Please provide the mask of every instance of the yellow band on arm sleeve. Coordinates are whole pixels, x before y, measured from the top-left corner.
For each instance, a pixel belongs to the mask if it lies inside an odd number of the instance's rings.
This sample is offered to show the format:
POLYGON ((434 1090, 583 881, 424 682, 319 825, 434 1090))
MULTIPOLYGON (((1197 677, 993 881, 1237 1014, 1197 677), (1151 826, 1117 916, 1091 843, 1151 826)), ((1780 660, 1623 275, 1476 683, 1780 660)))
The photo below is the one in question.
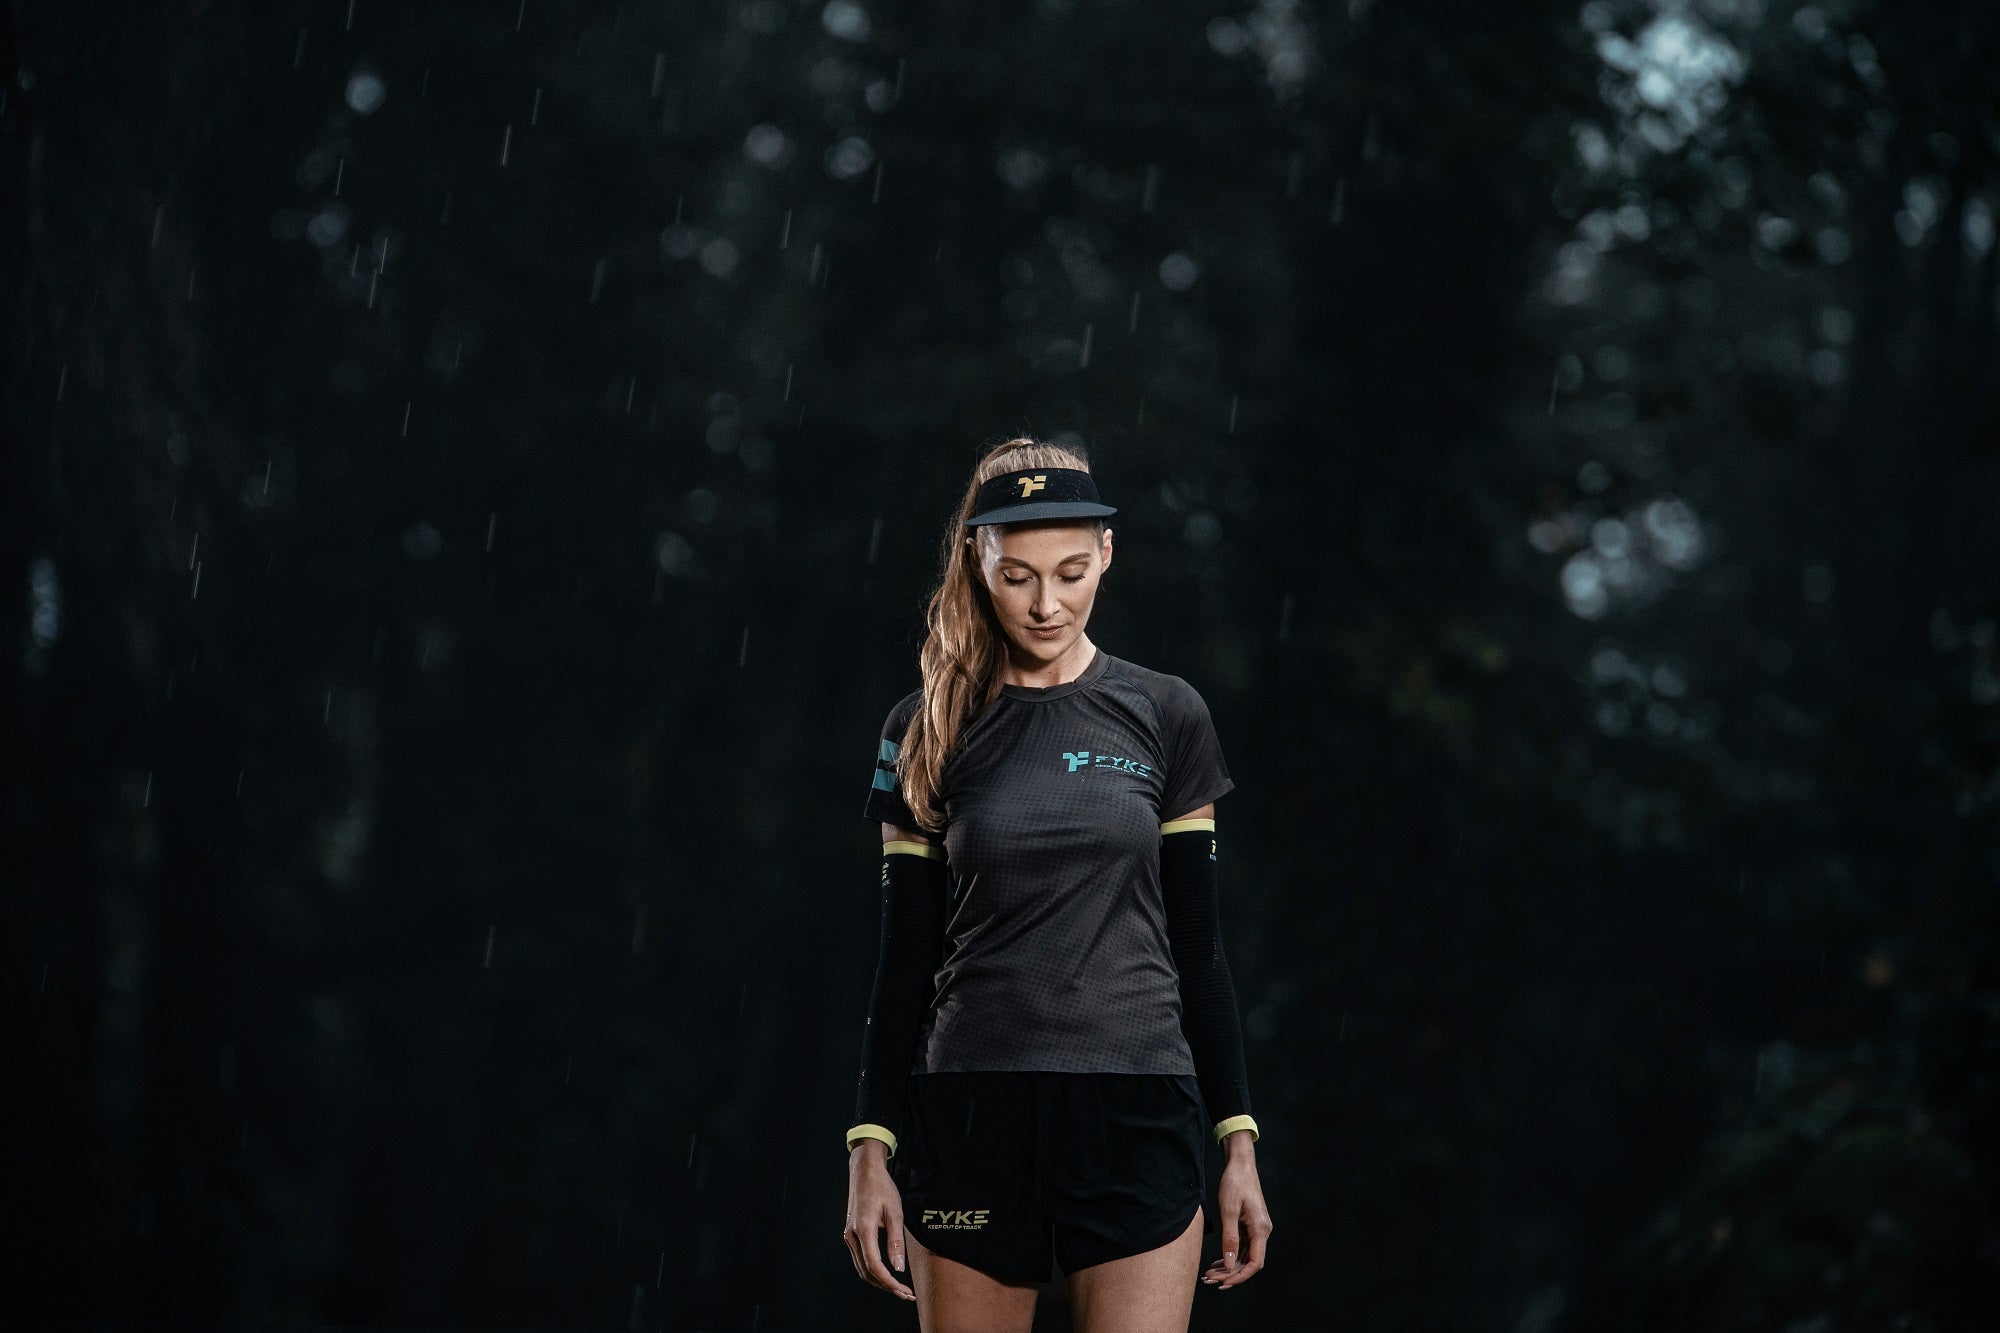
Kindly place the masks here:
POLYGON ((1254 1118, 1248 1115, 1238 1115, 1226 1119, 1218 1123, 1214 1129, 1215 1139, 1219 1143, 1230 1133, 1239 1130, 1248 1130, 1251 1134, 1253 1143, 1259 1136, 1254 1118))
POLYGON ((871 1138, 884 1142, 887 1146, 889 1156, 894 1157, 897 1145, 897 1137, 892 1131, 878 1124, 863 1123, 849 1129, 846 1136, 847 1148, 850 1153, 857 1143, 864 1139, 871 1138))
POLYGON ((884 855, 896 853, 917 855, 937 859, 945 859, 945 849, 939 845, 908 840, 892 840, 881 844, 884 855))
POLYGON ((1188 818, 1169 821, 1160 825, 1160 832, 1162 836, 1179 832, 1196 831, 1214 832, 1215 828, 1215 820, 1211 817, 1206 818, 1188 818))

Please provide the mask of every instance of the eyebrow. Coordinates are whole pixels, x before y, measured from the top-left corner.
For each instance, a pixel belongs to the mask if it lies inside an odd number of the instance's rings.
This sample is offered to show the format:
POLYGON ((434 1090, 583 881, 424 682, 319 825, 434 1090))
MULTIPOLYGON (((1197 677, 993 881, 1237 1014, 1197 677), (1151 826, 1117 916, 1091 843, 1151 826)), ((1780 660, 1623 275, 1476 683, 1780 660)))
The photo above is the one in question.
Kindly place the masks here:
MULTIPOLYGON (((1089 550, 1070 555, 1056 562, 1056 568, 1081 560, 1087 560, 1090 554, 1089 550)), ((1017 557, 1002 555, 997 563, 1006 564, 1015 564, 1033 570, 1034 566, 1017 557)))

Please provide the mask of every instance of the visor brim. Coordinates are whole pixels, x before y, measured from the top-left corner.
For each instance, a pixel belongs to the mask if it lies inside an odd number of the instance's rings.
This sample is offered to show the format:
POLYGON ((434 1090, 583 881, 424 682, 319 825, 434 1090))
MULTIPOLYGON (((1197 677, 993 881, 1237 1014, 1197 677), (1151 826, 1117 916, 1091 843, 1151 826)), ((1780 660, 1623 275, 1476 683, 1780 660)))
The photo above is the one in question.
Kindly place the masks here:
POLYGON ((1104 516, 1117 512, 1116 507, 1088 501, 1037 501, 1008 506, 976 515, 964 521, 962 525, 967 527, 999 523, 1059 518, 1104 516))

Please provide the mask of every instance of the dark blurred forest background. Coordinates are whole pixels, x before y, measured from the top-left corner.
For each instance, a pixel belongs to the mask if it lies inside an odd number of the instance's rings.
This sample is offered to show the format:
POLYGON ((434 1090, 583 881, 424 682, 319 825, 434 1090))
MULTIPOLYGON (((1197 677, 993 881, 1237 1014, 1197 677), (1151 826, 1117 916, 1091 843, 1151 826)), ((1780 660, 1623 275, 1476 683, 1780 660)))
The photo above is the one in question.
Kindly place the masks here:
POLYGON ((858 817, 886 708, 915 684, 922 604, 948 514, 981 448, 1017 434, 1084 444, 1119 515, 1091 635, 1107 650, 1188 678, 1208 699, 1239 789, 1223 801, 1225 932, 1242 1003, 1273 1233, 1267 1269, 1231 1295, 1197 1292, 1196 1330, 1959 1330, 1999 1328, 2000 879, 2000 12, 1982 0, 1644 0, 914 3, 315 0, 0 1, 0 425, 5 461, 0 969, 7 1034, 2 1318, 754 1330, 916 1328, 915 1312, 857 1280, 842 1242, 847 1127, 876 938, 876 830, 858 817))

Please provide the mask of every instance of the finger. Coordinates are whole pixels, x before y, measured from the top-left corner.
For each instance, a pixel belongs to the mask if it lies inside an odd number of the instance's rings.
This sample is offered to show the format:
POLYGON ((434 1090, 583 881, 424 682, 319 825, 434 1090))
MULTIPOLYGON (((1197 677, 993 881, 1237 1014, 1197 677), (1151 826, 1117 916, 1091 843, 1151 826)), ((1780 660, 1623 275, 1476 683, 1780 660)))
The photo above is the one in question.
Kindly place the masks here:
POLYGON ((873 1285, 887 1289, 894 1280, 884 1269, 879 1256, 879 1235, 873 1227, 863 1235, 860 1252, 860 1258, 864 1279, 873 1285))
POLYGON ((865 1248, 870 1280, 883 1289, 902 1296, 912 1295, 908 1288, 894 1276, 883 1262, 880 1231, 878 1226, 870 1226, 865 1248))
POLYGON ((1253 1237, 1249 1251, 1242 1256, 1236 1271, 1219 1285, 1226 1286, 1240 1285, 1261 1270, 1263 1266, 1262 1248, 1253 1237))
POLYGON ((1233 1199, 1223 1207, 1221 1275, 1216 1284, 1220 1289, 1236 1285, 1243 1277, 1245 1214, 1248 1208, 1245 1200, 1233 1199))
POLYGON ((899 1216, 892 1216, 888 1223, 889 1232, 888 1253, 889 1267, 897 1273, 906 1273, 905 1238, 905 1231, 902 1220, 899 1216))
POLYGON ((1254 1261, 1246 1260, 1234 1273, 1222 1279, 1216 1284, 1218 1288, 1226 1288, 1240 1285, 1261 1269, 1262 1265, 1254 1261))
POLYGON ((914 1299, 914 1295, 906 1281, 897 1279, 894 1274, 901 1273, 907 1278, 905 1247, 906 1232, 900 1215, 892 1215, 887 1222, 888 1236, 888 1256, 887 1269, 894 1270, 890 1274, 892 1288, 898 1295, 914 1299))
POLYGON ((1268 1222, 1251 1228, 1248 1259, 1253 1271, 1261 1269, 1265 1261, 1267 1241, 1270 1229, 1268 1222))
POLYGON ((857 1276, 865 1281, 867 1277, 861 1255, 859 1240, 856 1232, 851 1229, 844 1232, 843 1236, 850 1256, 851 1263, 857 1276))

